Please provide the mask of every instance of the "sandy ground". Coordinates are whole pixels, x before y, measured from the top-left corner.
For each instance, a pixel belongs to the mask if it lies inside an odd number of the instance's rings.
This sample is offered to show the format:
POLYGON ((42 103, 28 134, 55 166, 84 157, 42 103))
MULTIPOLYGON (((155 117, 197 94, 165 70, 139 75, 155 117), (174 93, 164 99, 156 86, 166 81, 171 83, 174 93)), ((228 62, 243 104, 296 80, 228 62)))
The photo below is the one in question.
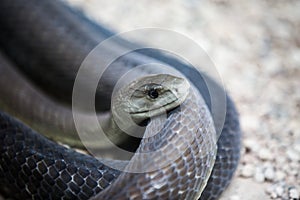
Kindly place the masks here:
POLYGON ((300 87, 300 1, 293 0, 285 1, 276 0, 270 1, 255 0, 251 1, 227 0, 204 1, 198 0, 177 0, 163 1, 159 0, 143 1, 129 0, 125 1, 115 0, 108 1, 102 0, 72 0, 73 4, 81 8, 93 18, 117 31, 123 32, 138 28, 149 27, 167 28, 185 34, 203 47, 215 64, 223 80, 224 84, 236 103, 240 114, 241 123, 244 135, 243 142, 242 158, 236 175, 231 185, 221 199, 299 199, 300 187, 300 87))
POLYGON ((167 1, 155 0, 129 0, 125 1, 117 0, 68 0, 73 4, 81 8, 92 17, 117 31, 125 31, 145 27, 156 27, 170 29, 185 34, 203 47, 215 64, 223 80, 224 84, 236 103, 240 114, 241 123, 244 135, 241 161, 233 182, 221 198, 222 200, 253 199, 299 199, 300 191, 300 82, 300 1, 294 0, 275 0, 271 1, 263 0, 242 1, 238 0, 216 0, 212 1, 194 0, 171 0, 167 1))

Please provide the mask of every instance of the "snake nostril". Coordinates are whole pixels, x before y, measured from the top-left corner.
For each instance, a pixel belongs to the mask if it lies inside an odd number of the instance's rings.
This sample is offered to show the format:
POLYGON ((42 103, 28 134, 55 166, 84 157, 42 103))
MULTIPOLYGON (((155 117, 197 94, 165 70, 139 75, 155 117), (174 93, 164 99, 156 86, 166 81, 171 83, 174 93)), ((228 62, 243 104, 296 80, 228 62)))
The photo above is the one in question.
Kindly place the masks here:
POLYGON ((151 88, 148 92, 148 96, 153 99, 156 99, 159 95, 157 90, 153 88, 151 88))

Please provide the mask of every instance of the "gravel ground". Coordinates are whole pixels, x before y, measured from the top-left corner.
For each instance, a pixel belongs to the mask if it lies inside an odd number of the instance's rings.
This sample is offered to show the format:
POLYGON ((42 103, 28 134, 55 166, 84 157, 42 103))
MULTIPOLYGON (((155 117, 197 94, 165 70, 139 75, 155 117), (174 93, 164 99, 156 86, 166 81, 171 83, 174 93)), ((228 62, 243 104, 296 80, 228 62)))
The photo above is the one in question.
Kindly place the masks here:
POLYGON ((300 38, 300 1, 293 0, 279 1, 281 0, 266 1, 256 0, 250 1, 228 0, 203 1, 197 0, 177 0, 163 1, 159 0, 145 1, 129 0, 125 1, 113 0, 109 1, 101 0, 70 0, 74 5, 79 7, 96 20, 120 32, 145 27, 154 27, 167 28, 187 35, 203 47, 214 62, 224 82, 225 86, 237 104, 240 114, 241 123, 244 134, 243 141, 242 158, 236 175, 231 185, 221 199, 299 199, 300 193, 300 125, 299 121, 300 115, 300 38))
POLYGON ((73 4, 81 8, 92 17, 117 31, 126 31, 143 27, 154 27, 167 28, 187 35, 203 47, 214 62, 223 80, 224 84, 236 103, 240 114, 241 123, 244 135, 241 161, 235 177, 232 183, 221 199, 235 200, 240 199, 299 199, 300 193, 300 125, 299 121, 300 115, 300 36, 300 1, 294 0, 274 0, 270 1, 262 0, 243 1, 237 0, 216 0, 212 1, 190 0, 171 0, 167 1, 155 0, 142 1, 130 0, 125 1, 115 0, 68 0, 73 4))

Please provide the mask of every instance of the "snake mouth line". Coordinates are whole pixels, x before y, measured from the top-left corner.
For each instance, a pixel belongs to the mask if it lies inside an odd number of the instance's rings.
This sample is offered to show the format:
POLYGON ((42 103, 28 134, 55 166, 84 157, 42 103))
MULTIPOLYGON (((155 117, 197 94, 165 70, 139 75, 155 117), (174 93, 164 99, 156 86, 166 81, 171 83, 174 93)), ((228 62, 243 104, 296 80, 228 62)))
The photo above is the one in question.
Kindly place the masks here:
POLYGON ((161 114, 161 112, 158 112, 163 110, 168 111, 169 108, 173 106, 169 106, 171 105, 175 102, 179 102, 177 103, 179 104, 174 107, 176 108, 181 105, 181 102, 182 104, 184 98, 183 97, 178 100, 180 101, 176 101, 179 99, 173 101, 166 104, 162 107, 159 107, 155 109, 150 110, 146 110, 135 112, 129 112, 129 114, 134 115, 140 115, 150 112, 155 113, 155 115, 161 114))

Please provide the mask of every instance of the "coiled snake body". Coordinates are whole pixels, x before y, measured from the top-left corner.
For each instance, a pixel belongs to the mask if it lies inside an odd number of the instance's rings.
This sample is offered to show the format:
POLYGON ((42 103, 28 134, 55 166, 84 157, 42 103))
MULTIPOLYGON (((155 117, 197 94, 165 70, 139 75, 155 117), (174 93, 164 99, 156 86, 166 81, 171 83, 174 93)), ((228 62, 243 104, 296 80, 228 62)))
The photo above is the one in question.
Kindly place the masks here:
MULTIPOLYGON (((187 91, 187 96, 180 106, 169 111, 166 121, 156 115, 149 123, 137 150, 140 154, 158 150, 159 153, 145 157, 134 156, 123 168, 128 171, 136 166, 141 166, 148 172, 142 173, 122 172, 107 166, 97 159, 63 147, 51 141, 4 113, 0 113, 0 192, 3 196, 16 199, 87 199, 93 197, 97 199, 197 199, 217 199, 229 183, 238 163, 240 143, 240 132, 237 114, 231 99, 226 95, 226 117, 220 138, 216 137, 214 123, 209 111, 211 104, 202 76, 190 67, 177 60, 151 50, 137 52, 120 58, 113 63, 113 70, 105 72, 104 88, 100 82, 96 95, 96 107, 99 112, 111 107, 108 98, 117 79, 129 69, 143 63, 147 56, 177 68, 190 79, 191 86, 187 91), (160 127, 155 136, 151 134, 160 127), (160 165, 170 160, 166 165, 160 165)), ((70 96, 78 68, 85 56, 101 41, 110 36, 110 32, 94 24, 82 16, 67 8, 59 2, 42 0, 16 1, 3 0, 0 4, 1 13, 0 18, 1 27, 0 34, 0 42, 3 53, 0 57, 0 88, 2 110, 10 112, 39 130, 53 129, 48 136, 52 138, 51 132, 62 131, 70 144, 78 147, 72 113, 66 105, 71 100, 65 97, 70 96), (53 121, 57 128, 51 126, 49 121, 53 121), (44 95, 41 88, 50 95, 44 95), (13 86, 8 89, 8 83, 13 86), (39 85, 38 89, 34 84, 39 85)), ((121 40, 119 46, 131 45, 121 40)))

